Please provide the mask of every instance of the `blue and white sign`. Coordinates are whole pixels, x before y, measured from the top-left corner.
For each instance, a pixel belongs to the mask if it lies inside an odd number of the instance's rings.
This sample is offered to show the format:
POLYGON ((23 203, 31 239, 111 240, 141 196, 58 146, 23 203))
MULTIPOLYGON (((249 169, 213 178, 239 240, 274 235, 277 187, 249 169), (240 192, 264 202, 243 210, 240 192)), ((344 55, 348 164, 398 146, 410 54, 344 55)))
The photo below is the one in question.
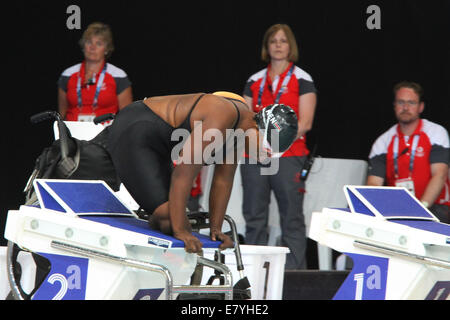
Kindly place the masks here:
POLYGON ((351 212, 369 215, 385 219, 400 219, 417 220, 415 219, 437 221, 439 220, 416 198, 405 188, 390 187, 346 186, 344 190, 351 212))
POLYGON ((134 216, 133 211, 126 206, 114 193, 108 185, 104 181, 84 180, 66 180, 44 179, 35 179, 34 185, 41 208, 54 210, 78 215, 89 214, 105 215, 134 216))
POLYGON ((51 264, 51 270, 42 284, 34 295, 32 300, 84 300, 85 298, 88 266, 88 259, 68 256, 41 253, 41 255, 49 260, 51 264))
POLYGON ((333 299, 336 300, 384 300, 386 295, 386 288, 389 259, 379 257, 345 253, 349 257, 353 260, 354 267, 349 275, 346 279, 333 299))

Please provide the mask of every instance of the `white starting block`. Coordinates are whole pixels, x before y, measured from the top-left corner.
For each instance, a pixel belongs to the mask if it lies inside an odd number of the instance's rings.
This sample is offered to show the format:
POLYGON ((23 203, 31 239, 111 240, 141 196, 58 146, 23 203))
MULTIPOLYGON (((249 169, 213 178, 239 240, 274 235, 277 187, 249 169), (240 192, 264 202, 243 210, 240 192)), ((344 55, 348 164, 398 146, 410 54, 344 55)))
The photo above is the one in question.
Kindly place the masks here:
POLYGON ((353 269, 333 298, 337 300, 355 300, 450 299, 450 225, 442 223, 404 188, 345 186, 344 190, 350 209, 337 209, 325 208, 320 212, 313 212, 309 236, 319 243, 343 253, 353 260, 353 269))
MULTIPOLYGON (((104 181, 60 180, 43 180, 35 179, 34 185, 39 201, 39 206, 21 206, 19 210, 9 210, 5 231, 5 237, 8 241, 8 277, 13 295, 17 299, 24 299, 20 288, 13 275, 11 252, 14 244, 22 249, 45 258, 49 261, 50 269, 42 283, 29 294, 32 299, 168 299, 174 299, 181 293, 219 293, 224 294, 225 299, 233 299, 232 274, 226 265, 185 252, 182 241, 150 229, 147 222, 138 218, 114 193, 104 181), (224 283, 220 285, 189 285, 191 276, 197 264, 209 267, 221 272, 224 276, 224 283)), ((201 234, 195 233, 206 249, 216 249, 220 244, 201 234)))

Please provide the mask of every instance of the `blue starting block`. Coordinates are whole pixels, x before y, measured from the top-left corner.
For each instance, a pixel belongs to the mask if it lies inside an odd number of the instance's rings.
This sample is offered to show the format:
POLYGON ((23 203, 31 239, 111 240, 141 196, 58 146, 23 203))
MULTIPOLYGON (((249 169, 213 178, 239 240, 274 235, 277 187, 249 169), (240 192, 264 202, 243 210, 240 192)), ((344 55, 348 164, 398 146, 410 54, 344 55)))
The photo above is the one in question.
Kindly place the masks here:
POLYGON ((343 253, 353 261, 353 268, 333 299, 363 300, 434 299, 450 299, 450 225, 442 223, 407 190, 403 188, 355 186, 345 186, 344 191, 349 207, 345 209, 324 208, 321 212, 313 212, 309 237, 321 244, 343 253))
POLYGON ((390 219, 424 220, 437 221, 439 220, 413 196, 405 188, 385 188, 363 187, 359 187, 345 186, 344 191, 351 211, 389 220, 390 219))
MULTIPOLYGON (((58 180, 47 180, 43 179, 35 182, 37 194, 41 208, 66 213, 77 216, 83 219, 98 223, 102 223, 120 229, 149 236, 149 243, 168 248, 184 248, 184 242, 180 240, 149 228, 147 221, 142 220, 118 198, 106 183, 102 181, 58 180)), ((218 248, 221 242, 213 241, 207 236, 194 232, 193 234, 202 242, 203 248, 218 248)))
MULTIPOLYGON (((5 238, 9 240, 8 251, 12 252, 14 245, 48 260, 51 267, 41 284, 28 295, 32 299, 174 299, 181 293, 219 293, 224 295, 225 299, 233 299, 232 274, 226 265, 186 252, 182 241, 149 228, 147 221, 142 220, 119 199, 104 181, 60 180, 36 179, 33 183, 40 204, 33 206, 21 206, 19 210, 9 210, 5 231, 5 238), (197 265, 209 267, 223 274, 225 283, 220 285, 190 285, 190 279, 197 265)), ((24 294, 13 275, 13 263, 11 254, 8 254, 8 272, 13 295, 18 299, 24 298, 24 294)), ((220 243, 198 233, 194 233, 202 243, 204 248, 218 249, 220 243)))
POLYGON ((36 180, 34 184, 39 202, 42 208, 60 212, 76 214, 80 216, 88 214, 103 215, 112 215, 117 216, 119 215, 132 216, 133 212, 115 196, 114 192, 103 181, 49 180, 36 180))

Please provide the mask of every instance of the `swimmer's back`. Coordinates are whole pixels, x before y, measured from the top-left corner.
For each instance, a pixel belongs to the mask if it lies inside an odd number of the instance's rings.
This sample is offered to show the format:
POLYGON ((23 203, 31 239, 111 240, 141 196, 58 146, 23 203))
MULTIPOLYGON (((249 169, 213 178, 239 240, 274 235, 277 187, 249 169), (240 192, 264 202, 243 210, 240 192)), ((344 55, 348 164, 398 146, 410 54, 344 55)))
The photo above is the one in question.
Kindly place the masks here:
POLYGON ((163 96, 159 96, 148 98, 143 101, 150 109, 164 121, 168 123, 172 128, 178 128, 186 119, 191 111, 195 106, 196 102, 206 94, 200 93, 195 94, 175 95, 163 96))

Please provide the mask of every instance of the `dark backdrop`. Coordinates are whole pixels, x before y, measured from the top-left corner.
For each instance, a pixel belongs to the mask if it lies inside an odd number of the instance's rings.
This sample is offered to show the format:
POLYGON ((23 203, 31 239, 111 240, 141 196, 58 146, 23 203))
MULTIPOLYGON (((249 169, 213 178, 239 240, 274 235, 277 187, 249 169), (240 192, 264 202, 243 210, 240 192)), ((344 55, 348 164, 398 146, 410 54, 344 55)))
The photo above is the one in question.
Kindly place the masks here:
MULTIPOLYGON (((367 1, 352 0, 338 1, 312 0, 274 1, 167 1, 91 1, 18 1, 2 5, 3 120, 1 128, 2 165, 0 203, 0 233, 2 237, 7 210, 17 208, 23 201, 22 190, 40 152, 52 142, 51 123, 31 125, 28 118, 38 112, 56 108, 56 82, 63 69, 81 61, 82 57, 78 42, 84 29, 90 22, 103 21, 112 27, 116 49, 110 62, 125 70, 133 83, 134 98, 139 100, 145 96, 225 90, 241 93, 248 77, 265 66, 259 59, 263 33, 270 25, 281 22, 289 24, 295 33, 300 49, 299 66, 311 74, 319 91, 319 98, 313 130, 308 134, 308 144, 310 148, 317 144, 318 155, 331 158, 366 159, 375 138, 390 127, 395 121, 392 110, 392 87, 396 82, 407 79, 421 83, 425 89, 426 108, 423 117, 449 127, 449 40, 450 0, 416 1, 405 0, 367 1), (67 7, 76 3, 81 9, 82 30, 70 30, 66 27, 67 7), (374 3, 381 8, 381 30, 368 30, 366 8, 374 3)), ((5 244, 4 238, 0 237, 1 245, 5 244)))

